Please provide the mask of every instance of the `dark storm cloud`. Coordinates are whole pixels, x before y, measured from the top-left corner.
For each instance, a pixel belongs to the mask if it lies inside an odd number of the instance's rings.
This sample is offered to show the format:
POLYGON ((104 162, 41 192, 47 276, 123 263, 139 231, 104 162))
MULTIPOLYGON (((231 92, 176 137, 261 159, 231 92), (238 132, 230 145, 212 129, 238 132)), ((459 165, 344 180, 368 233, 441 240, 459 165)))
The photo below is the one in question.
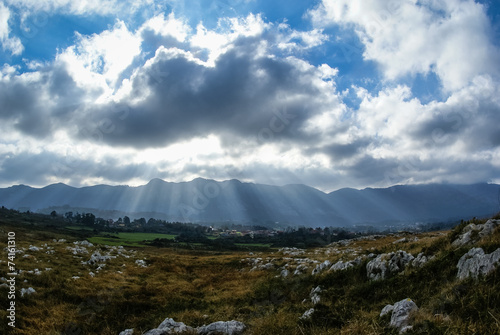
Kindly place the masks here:
MULTIPOLYGON (((133 89, 129 99, 144 99, 136 104, 129 104, 129 114, 118 122, 113 123, 113 131, 102 135, 102 140, 110 145, 131 146, 141 148, 163 146, 181 140, 214 133, 238 137, 272 139, 283 137, 293 138, 300 135, 297 129, 321 108, 322 92, 312 83, 316 69, 301 69, 292 62, 277 58, 255 57, 255 50, 259 41, 254 39, 245 41, 220 57, 213 68, 206 67, 189 60, 181 52, 174 56, 167 51, 159 53, 151 66, 142 68, 132 80, 133 89)), ((89 109, 81 121, 82 127, 79 136, 86 136, 84 129, 93 129, 103 119, 114 119, 114 114, 109 111, 116 109, 114 105, 105 105, 89 109)))
POLYGON ((75 111, 75 102, 77 106, 86 92, 77 86, 73 79, 69 76, 65 67, 57 66, 48 66, 36 73, 27 73, 20 76, 15 76, 7 80, 0 81, 0 119, 11 124, 16 129, 26 135, 40 139, 51 136, 54 130, 64 125, 60 123, 66 119, 75 111))
POLYGON ((351 158, 356 155, 364 151, 374 140, 365 138, 363 139, 357 139, 350 143, 344 144, 331 144, 315 149, 315 151, 326 154, 333 162, 351 158))
POLYGON ((415 125, 414 129, 409 130, 410 135, 414 141, 423 143, 428 147, 445 147, 450 146, 459 141, 464 141, 467 152, 473 153, 479 150, 486 150, 500 147, 500 104, 490 97, 486 98, 472 96, 465 104, 456 106, 452 105, 439 106, 433 112, 433 117, 430 119, 415 125))

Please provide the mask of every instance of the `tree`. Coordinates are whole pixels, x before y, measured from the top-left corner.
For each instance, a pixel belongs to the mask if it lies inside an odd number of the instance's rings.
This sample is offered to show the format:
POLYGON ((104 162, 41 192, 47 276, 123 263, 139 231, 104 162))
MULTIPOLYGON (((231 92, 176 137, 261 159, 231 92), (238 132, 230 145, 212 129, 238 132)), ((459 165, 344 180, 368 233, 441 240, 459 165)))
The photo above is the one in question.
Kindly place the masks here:
POLYGON ((95 215, 94 215, 91 213, 86 213, 82 218, 82 223, 85 225, 89 226, 93 226, 95 223, 95 215))
POLYGON ((126 225, 130 225, 130 218, 128 216, 124 216, 123 221, 124 224, 126 225))
POLYGON ((51 217, 56 217, 57 216, 57 212, 54 210, 50 213, 51 217))
POLYGON ((66 219, 72 221, 73 217, 73 213, 71 210, 70 212, 66 212, 65 215, 66 219))

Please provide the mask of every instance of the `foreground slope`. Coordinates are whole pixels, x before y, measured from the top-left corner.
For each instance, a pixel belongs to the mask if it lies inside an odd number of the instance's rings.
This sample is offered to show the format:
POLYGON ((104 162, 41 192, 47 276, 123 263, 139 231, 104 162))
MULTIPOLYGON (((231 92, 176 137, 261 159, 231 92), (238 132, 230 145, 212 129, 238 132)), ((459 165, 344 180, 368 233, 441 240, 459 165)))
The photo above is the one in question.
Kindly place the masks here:
MULTIPOLYGON (((500 267, 494 255, 500 255, 500 220, 476 220, 463 223, 450 232, 408 233, 360 237, 313 249, 286 248, 264 252, 217 252, 197 250, 195 245, 188 249, 92 245, 83 239, 93 231, 68 231, 53 218, 1 212, 0 221, 2 232, 15 231, 17 244, 16 265, 19 273, 16 280, 17 326, 14 330, 3 323, 1 332, 7 334, 118 334, 128 328, 135 335, 155 329, 166 320, 171 319, 197 329, 216 322, 234 320, 245 325, 244 334, 398 334, 400 329, 391 326, 392 312, 380 317, 386 306, 410 300, 418 307, 408 315, 409 334, 498 334, 500 315, 500 267)), ((0 295, 6 298, 8 288, 1 284, 0 295)), ((0 270, 0 277, 7 277, 5 265, 0 270)), ((0 317, 5 321, 8 312, 1 310, 0 317)), ((6 247, 6 239, 1 239, 0 247, 6 247)))

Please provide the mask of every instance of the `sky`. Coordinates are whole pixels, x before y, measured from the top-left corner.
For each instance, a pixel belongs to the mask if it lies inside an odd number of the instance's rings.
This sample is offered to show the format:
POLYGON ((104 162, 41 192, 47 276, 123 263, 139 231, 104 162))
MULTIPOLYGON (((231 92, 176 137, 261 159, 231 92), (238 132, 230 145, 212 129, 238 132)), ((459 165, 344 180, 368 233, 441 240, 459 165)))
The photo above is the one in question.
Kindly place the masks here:
POLYGON ((496 0, 323 0, 319 1, 249 0, 163 1, 151 0, 0 0, 0 187, 23 184, 39 187, 60 182, 79 187, 98 184, 141 186, 154 178, 177 182, 201 178, 220 180, 237 179, 242 181, 278 185, 303 183, 327 192, 342 188, 386 187, 398 184, 451 183, 468 184, 480 182, 500 183, 500 3, 496 0))

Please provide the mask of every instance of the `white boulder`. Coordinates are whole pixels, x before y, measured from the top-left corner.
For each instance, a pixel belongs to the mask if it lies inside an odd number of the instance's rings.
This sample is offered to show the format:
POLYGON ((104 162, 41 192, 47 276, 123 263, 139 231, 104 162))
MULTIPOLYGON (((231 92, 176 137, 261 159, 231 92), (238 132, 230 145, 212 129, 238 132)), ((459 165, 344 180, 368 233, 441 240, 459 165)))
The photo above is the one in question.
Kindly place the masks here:
POLYGON ((385 279, 388 273, 397 273, 402 271, 414 260, 414 256, 404 251, 400 250, 394 253, 380 254, 374 259, 367 263, 366 269, 368 277, 372 280, 380 280, 385 279))
POLYGON ((461 247, 476 242, 480 239, 491 234, 495 229, 496 227, 500 225, 500 220, 496 220, 490 219, 486 223, 477 225, 472 223, 463 228, 462 232, 456 240, 452 242, 452 246, 457 247, 461 247))
POLYGON ((391 318, 390 322, 390 326, 397 329, 401 333, 405 332, 411 329, 410 320, 411 322, 412 313, 416 312, 418 309, 417 305, 409 298, 400 301, 394 304, 394 306, 388 304, 382 311, 380 316, 382 316, 390 312, 392 310, 391 318), (381 314, 384 312, 385 314, 381 314))
POLYGON ((305 312, 304 313, 300 318, 302 320, 306 320, 311 319, 314 312, 315 311, 314 308, 312 308, 310 309, 305 312))
POLYGON ((246 328, 244 323, 237 321, 234 320, 230 321, 220 321, 212 323, 208 325, 197 328, 197 334, 203 335, 222 334, 233 335, 237 335, 242 333, 246 328))
POLYGON ((318 264, 314 270, 312 271, 312 275, 316 275, 320 273, 325 270, 331 266, 331 262, 328 260, 326 260, 322 263, 318 264))
POLYGON ((471 250, 461 257, 457 265, 458 271, 457 277, 460 279, 465 279, 470 277, 477 278, 481 275, 481 276, 485 276, 494 271, 496 267, 500 260, 500 248, 490 254, 486 254, 482 248, 472 248, 471 250))
POLYGON ((30 295, 37 292, 31 287, 28 288, 23 288, 20 290, 21 296, 22 298, 25 295, 30 295))

